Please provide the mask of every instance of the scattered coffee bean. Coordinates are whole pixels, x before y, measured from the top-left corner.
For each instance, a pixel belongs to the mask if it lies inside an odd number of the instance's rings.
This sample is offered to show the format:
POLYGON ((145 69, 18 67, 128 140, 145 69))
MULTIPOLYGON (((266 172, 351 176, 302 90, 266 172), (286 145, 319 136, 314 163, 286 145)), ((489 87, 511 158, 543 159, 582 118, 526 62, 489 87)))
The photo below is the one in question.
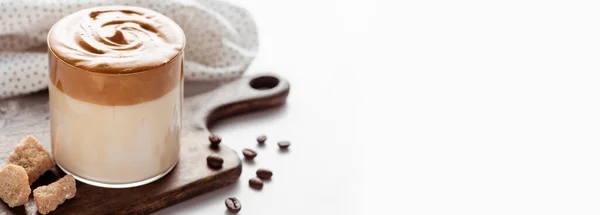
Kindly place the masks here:
POLYGON ((257 156, 257 153, 254 151, 250 149, 243 149, 243 155, 244 155, 246 159, 251 160, 257 156))
POLYGON ((210 142, 210 147, 214 149, 219 147, 219 145, 221 141, 221 137, 217 135, 213 134, 210 134, 208 138, 210 142))
POLYGON ((230 197, 225 200, 225 204, 228 210, 233 213, 238 213, 241 209, 242 206, 240 201, 236 198, 234 197, 230 197))
POLYGON ((249 180, 249 183, 250 187, 257 189, 262 189, 263 185, 263 181, 261 179, 257 178, 253 178, 249 180))
POLYGON ((264 144, 267 139, 266 135, 261 135, 256 138, 258 139, 256 139, 259 144, 264 144))
POLYGON ((290 141, 280 141, 279 140, 278 145, 281 149, 286 149, 291 145, 290 141))
POLYGON ((219 169, 221 168, 224 161, 223 160, 219 155, 213 154, 214 155, 209 155, 207 158, 207 162, 208 166, 214 169, 219 169))
POLYGON ((256 176, 257 174, 258 178, 265 180, 265 179, 269 179, 271 178, 273 174, 272 171, 265 169, 259 169, 256 172, 256 176))

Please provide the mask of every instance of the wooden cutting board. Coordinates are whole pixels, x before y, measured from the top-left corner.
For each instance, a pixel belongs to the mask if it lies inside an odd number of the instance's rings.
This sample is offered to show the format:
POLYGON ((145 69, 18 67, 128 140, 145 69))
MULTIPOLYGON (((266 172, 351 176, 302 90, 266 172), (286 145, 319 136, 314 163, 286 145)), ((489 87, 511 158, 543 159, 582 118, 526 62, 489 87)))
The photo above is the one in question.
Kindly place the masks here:
MULTIPOLYGON (((217 120, 238 114, 274 107, 284 103, 291 87, 287 81, 273 74, 262 74, 242 78, 217 87, 206 93, 198 94, 190 91, 203 87, 201 83, 186 83, 183 116, 183 125, 180 159, 176 167, 166 176, 155 182, 135 188, 113 189, 96 187, 79 182, 77 184, 77 195, 72 199, 67 201, 51 214, 146 214, 228 185, 236 181, 241 173, 242 167, 238 153, 227 147, 227 141, 225 137, 219 150, 215 151, 208 147, 209 126, 217 120), (206 157, 212 153, 220 154, 224 159, 223 169, 213 170, 206 166, 206 157)), ((34 135, 50 151, 50 146, 48 98, 47 91, 34 94, 0 101, 0 167, 4 166, 15 145, 27 135, 34 135)), ((0 202, 0 214, 37 214, 36 207, 31 195, 30 200, 23 206, 10 208, 4 203, 0 202)), ((56 168, 47 172, 32 185, 32 190, 41 185, 46 185, 63 176, 63 172, 56 168)))

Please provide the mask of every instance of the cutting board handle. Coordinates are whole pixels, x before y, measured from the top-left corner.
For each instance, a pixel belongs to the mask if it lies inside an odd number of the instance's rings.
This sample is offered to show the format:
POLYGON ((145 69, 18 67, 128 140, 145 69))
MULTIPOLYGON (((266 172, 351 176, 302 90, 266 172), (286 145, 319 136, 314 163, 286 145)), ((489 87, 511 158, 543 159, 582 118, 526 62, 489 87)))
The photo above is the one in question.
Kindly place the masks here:
POLYGON ((195 118, 192 122, 195 129, 206 129, 220 119, 240 114, 281 105, 285 103, 290 90, 290 83, 283 78, 275 74, 268 73, 240 77, 242 78, 238 79, 220 86, 212 91, 191 100, 193 103, 195 118))

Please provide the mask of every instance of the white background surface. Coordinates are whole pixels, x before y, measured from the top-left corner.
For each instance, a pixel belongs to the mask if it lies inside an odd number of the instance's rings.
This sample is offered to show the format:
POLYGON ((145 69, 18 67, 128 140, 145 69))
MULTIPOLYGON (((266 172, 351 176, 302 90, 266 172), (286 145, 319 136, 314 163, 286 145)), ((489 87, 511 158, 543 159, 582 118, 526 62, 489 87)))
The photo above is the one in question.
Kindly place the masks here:
POLYGON ((291 81, 293 89, 285 108, 235 118, 219 124, 215 131, 223 135, 225 142, 238 150, 252 144, 256 135, 262 133, 269 134, 269 147, 259 150, 256 166, 246 166, 238 184, 163 210, 158 214, 225 214, 223 200, 229 196, 238 196, 244 205, 241 214, 563 214, 600 214, 600 188, 600 60, 600 5, 594 1, 554 1, 516 0, 494 1, 385 1, 238 0, 256 16, 261 38, 261 52, 250 72, 269 70, 283 75, 291 81), (247 180, 258 165, 274 169, 274 178, 260 193, 247 188, 247 180), (292 140, 291 152, 283 155, 277 153, 273 143, 280 139, 292 140))

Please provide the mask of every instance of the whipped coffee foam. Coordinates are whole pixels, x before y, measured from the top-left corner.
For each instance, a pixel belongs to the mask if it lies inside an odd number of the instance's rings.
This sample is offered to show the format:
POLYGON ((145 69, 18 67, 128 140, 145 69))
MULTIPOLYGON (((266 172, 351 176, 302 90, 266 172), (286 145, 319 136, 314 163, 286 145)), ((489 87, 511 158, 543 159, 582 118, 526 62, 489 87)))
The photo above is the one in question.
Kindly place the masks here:
POLYGON ((172 20, 154 11, 145 8, 126 6, 106 6, 87 9, 72 14, 62 19, 55 24, 48 37, 48 44, 52 52, 67 63, 89 71, 105 73, 127 73, 143 71, 165 64, 180 54, 184 46, 185 37, 180 27, 172 20))

